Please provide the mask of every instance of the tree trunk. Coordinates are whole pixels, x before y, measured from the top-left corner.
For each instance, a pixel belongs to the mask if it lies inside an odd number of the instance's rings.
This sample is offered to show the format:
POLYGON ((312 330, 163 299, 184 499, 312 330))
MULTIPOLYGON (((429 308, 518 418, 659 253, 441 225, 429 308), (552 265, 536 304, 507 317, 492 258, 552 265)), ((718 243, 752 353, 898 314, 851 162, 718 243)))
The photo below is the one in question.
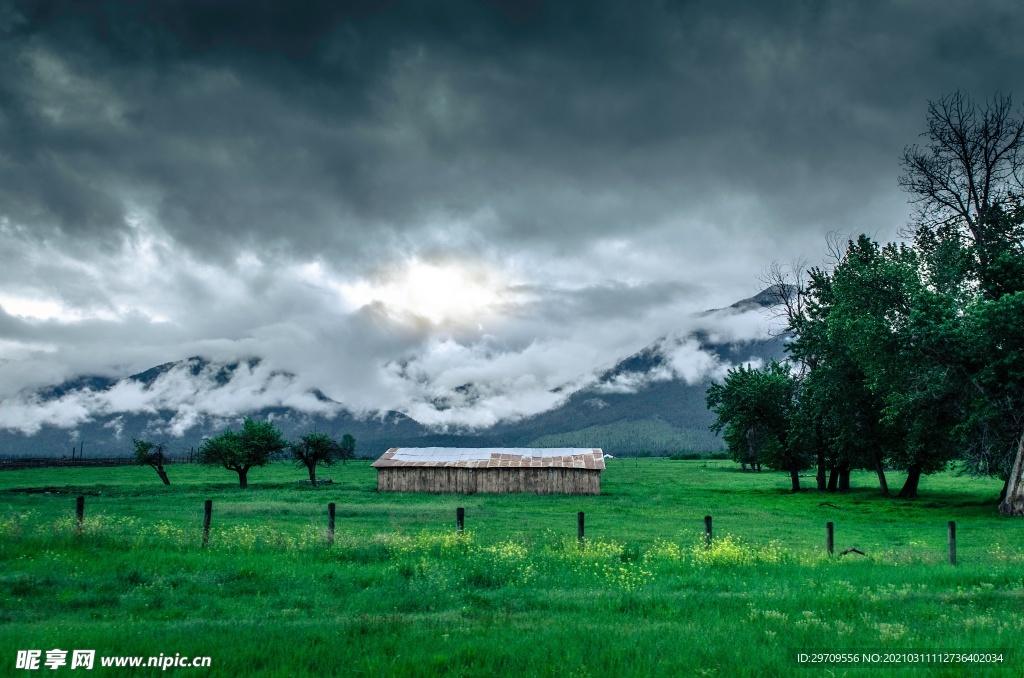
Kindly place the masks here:
POLYGON ((877 452, 874 456, 874 464, 879 483, 882 496, 889 496, 889 491, 883 465, 881 456, 877 452))
POLYGON ((837 491, 838 475, 838 467, 832 467, 829 474, 827 491, 833 493, 837 491))
POLYGON ((921 475, 921 468, 918 464, 908 468, 908 477, 898 496, 902 498, 917 498, 918 488, 921 475))
POLYGON ((306 464, 311 484, 313 487, 317 487, 316 474, 316 467, 315 463, 307 463, 306 464))
POLYGON ((247 473, 249 469, 248 467, 244 467, 236 470, 239 476, 240 489, 247 489, 247 473))
POLYGON ((839 477, 838 490, 842 493, 850 492, 850 477, 851 471, 848 464, 839 468, 839 477))
POLYGON ((165 485, 170 485, 169 480, 164 470, 162 465, 158 464, 149 464, 156 472, 165 485))
POLYGON ((1000 514, 1008 516, 1024 516, 1024 433, 1022 433, 1013 465, 1005 487, 1005 496, 999 506, 1000 514))
POLYGON ((747 465, 745 462, 741 462, 741 470, 745 472, 747 469, 747 465))
POLYGON ((800 491, 799 468, 797 464, 793 464, 790 471, 792 486, 792 492, 796 493, 800 491))
POLYGON ((817 473, 816 475, 817 491, 825 491, 827 486, 826 482, 825 454, 824 449, 819 448, 817 455, 817 473))

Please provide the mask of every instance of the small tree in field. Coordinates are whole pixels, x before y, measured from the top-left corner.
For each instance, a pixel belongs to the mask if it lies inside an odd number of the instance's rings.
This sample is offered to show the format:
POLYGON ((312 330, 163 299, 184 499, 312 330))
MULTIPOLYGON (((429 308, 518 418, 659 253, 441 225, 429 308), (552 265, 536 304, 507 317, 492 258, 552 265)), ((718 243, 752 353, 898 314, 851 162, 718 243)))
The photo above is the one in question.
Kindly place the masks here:
POLYGON ((155 470, 165 485, 170 485, 168 477, 163 467, 164 463, 168 461, 164 445, 133 438, 132 441, 135 448, 135 456, 137 465, 149 465, 155 470))
POLYGON ((318 465, 328 466, 333 465, 336 459, 342 458, 342 447, 326 433, 312 432, 302 436, 297 442, 289 444, 289 449, 296 463, 305 467, 308 471, 311 484, 317 487, 316 469, 318 465))
POLYGON ((200 464, 211 465, 219 465, 238 474, 241 489, 247 488, 247 474, 250 468, 264 466, 279 452, 287 446, 280 431, 272 421, 256 422, 247 417, 240 432, 235 432, 229 429, 216 437, 208 439, 199 449, 197 460, 200 464))
POLYGON ((355 458, 356 446, 356 442, 353 436, 349 434, 344 434, 340 442, 339 449, 339 456, 342 460, 343 464, 355 458))

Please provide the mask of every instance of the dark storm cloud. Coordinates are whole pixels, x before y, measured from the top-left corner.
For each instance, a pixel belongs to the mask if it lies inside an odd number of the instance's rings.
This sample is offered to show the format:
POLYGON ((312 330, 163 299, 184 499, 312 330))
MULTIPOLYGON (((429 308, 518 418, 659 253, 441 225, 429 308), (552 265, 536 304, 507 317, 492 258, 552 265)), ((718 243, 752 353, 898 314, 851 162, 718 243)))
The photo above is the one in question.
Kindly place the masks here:
POLYGON ((712 193, 751 197, 762 213, 755 224, 744 214, 734 228, 820 230, 822 223, 894 217, 892 196, 876 213, 861 208, 867 196, 894 191, 897 152, 919 131, 924 102, 960 85, 983 92, 1016 84, 991 64, 1019 62, 1018 15, 993 5, 989 11, 933 3, 889 4, 534 3, 517 13, 517 4, 466 2, 248 3, 190 2, 124 3, 29 3, 16 6, 22 18, 5 39, 5 52, 17 66, 3 76, 4 206, 11 218, 91 237, 124 227, 127 198, 156 211, 163 227, 196 251, 230 253, 242 243, 302 254, 325 250, 340 258, 363 251, 369 233, 429 247, 432 237, 420 228, 426 218, 464 218, 492 240, 523 242, 557 253, 604 234, 645 228, 673 213, 702 210, 712 193))
POLYGON ((581 319, 615 318, 620 322, 633 322, 669 305, 680 298, 693 297, 700 290, 694 286, 675 282, 664 282, 648 285, 630 285, 617 282, 604 285, 587 287, 577 290, 524 286, 513 291, 537 299, 534 303, 524 304, 522 308, 516 310, 521 314, 535 319, 541 323, 550 323, 566 316, 581 319))

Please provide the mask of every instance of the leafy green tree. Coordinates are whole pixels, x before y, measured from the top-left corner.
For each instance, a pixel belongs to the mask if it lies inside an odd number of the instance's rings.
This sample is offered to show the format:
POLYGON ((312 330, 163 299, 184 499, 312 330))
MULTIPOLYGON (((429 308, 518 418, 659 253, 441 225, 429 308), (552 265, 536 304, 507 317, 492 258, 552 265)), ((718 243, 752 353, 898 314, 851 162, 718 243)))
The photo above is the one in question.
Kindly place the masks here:
POLYGON ((1000 499, 1000 511, 1006 515, 1024 515, 1024 387, 1024 284, 1024 212, 1018 203, 1006 208, 994 208, 986 214, 985 238, 982 242, 964 241, 943 244, 949 250, 962 249, 962 258, 972 262, 982 259, 971 250, 985 248, 987 266, 974 268, 975 275, 966 277, 959 286, 959 296, 963 299, 956 316, 949 319, 943 329, 950 367, 961 380, 962 419, 955 431, 962 446, 961 458, 970 472, 996 475, 1006 480, 1000 499))
POLYGON ((342 458, 342 446, 325 433, 312 432, 300 437, 298 441, 290 444, 289 449, 293 458, 297 464, 304 466, 308 471, 311 484, 317 487, 316 470, 317 466, 329 466, 334 464, 336 460, 342 458))
POLYGON ((965 381, 965 416, 960 432, 965 440, 964 459, 973 472, 997 475, 1006 480, 1000 499, 1000 512, 1006 515, 1024 516, 1024 332, 1024 291, 1002 295, 999 299, 982 301, 971 306, 963 316, 962 330, 968 335, 966 343, 971 346, 976 356, 984 356, 984 361, 968 372, 965 381))
POLYGON ((867 376, 855 357, 857 353, 856 336, 851 337, 832 316, 837 304, 849 311, 851 305, 856 307, 856 299, 849 296, 849 280, 863 255, 864 243, 859 241, 842 248, 835 241, 828 246, 836 257, 836 264, 829 270, 815 267, 807 271, 807 282, 801 313, 791 317, 789 327, 795 338, 785 349, 796 359, 807 367, 801 390, 796 434, 816 451, 818 459, 818 489, 844 492, 850 490, 850 471, 856 467, 876 471, 883 496, 890 494, 885 472, 888 452, 899 440, 884 418, 885 402, 878 392, 868 387, 867 376), (827 486, 824 481, 824 466, 830 469, 827 486), (844 296, 837 297, 837 278, 844 296))
POLYGON ((150 465, 156 472, 165 485, 170 485, 169 479, 164 469, 164 465, 168 460, 164 444, 156 444, 152 442, 133 438, 132 440, 135 450, 135 457, 137 465, 150 465))
POLYGON ((200 464, 221 466, 238 474, 240 487, 247 488, 247 472, 253 467, 261 467, 270 462, 274 456, 287 446, 280 431, 272 421, 256 422, 247 417, 240 432, 236 432, 229 429, 203 443, 197 454, 197 460, 200 464))
POLYGON ((864 468, 875 470, 883 494, 889 494, 884 469, 885 427, 879 424, 881 401, 865 387, 865 375, 852 359, 845 343, 831 331, 830 314, 834 303, 833 272, 842 262, 844 249, 839 242, 829 240, 829 248, 837 262, 831 271, 816 267, 801 273, 796 265, 791 273, 776 262, 761 278, 778 301, 790 340, 785 347, 790 359, 799 367, 795 371, 799 384, 797 403, 792 420, 793 443, 802 447, 817 463, 816 481, 819 491, 848 491, 851 469, 864 468))
POLYGON ((805 308, 789 349, 794 357, 811 366, 801 388, 794 437, 812 443, 834 468, 875 467, 884 491, 883 460, 909 474, 900 496, 916 496, 921 477, 959 459, 971 471, 1004 477, 1003 512, 1015 512, 1013 490, 1022 486, 1015 463, 1024 433, 1024 351, 1019 330, 1024 322, 1024 234, 1024 212, 1012 204, 982 213, 984 241, 976 242, 941 226, 929 230, 911 247, 890 244, 883 247, 865 236, 849 242, 837 265, 827 274, 812 269, 805 308), (985 266, 976 249, 986 247, 985 266))
POLYGON ((339 445, 339 456, 342 460, 343 464, 350 460, 355 459, 356 449, 356 440, 351 434, 344 434, 339 445))
POLYGON ((901 497, 916 497, 921 476, 943 470, 959 451, 953 433, 961 413, 959 400, 961 384, 949 367, 949 349, 944 332, 957 313, 953 298, 929 288, 922 276, 921 258, 917 250, 903 245, 890 244, 883 247, 864 235, 849 243, 843 260, 833 273, 834 300, 830 331, 837 340, 848 348, 850 357, 864 374, 867 390, 881 400, 882 422, 892 434, 888 440, 890 465, 908 471, 907 480, 900 492, 901 497))
POLYGON ((808 456, 800 446, 794 444, 790 434, 797 398, 798 382, 791 373, 789 364, 773 360, 762 369, 741 366, 730 370, 721 384, 711 384, 707 392, 707 406, 718 416, 711 429, 722 434, 734 460, 746 463, 764 463, 768 468, 789 471, 794 493, 800 490, 799 472, 808 465, 808 456))

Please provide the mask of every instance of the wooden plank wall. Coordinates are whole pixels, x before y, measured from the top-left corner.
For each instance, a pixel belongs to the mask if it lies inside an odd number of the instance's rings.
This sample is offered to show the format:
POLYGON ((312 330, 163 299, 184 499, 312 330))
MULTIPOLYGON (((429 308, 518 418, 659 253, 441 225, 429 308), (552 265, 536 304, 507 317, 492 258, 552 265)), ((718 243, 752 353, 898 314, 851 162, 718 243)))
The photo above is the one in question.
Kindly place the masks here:
POLYGON ((378 491, 475 494, 480 493, 588 494, 600 495, 600 471, 588 469, 550 468, 488 468, 477 469, 462 467, 388 467, 378 469, 378 491))

